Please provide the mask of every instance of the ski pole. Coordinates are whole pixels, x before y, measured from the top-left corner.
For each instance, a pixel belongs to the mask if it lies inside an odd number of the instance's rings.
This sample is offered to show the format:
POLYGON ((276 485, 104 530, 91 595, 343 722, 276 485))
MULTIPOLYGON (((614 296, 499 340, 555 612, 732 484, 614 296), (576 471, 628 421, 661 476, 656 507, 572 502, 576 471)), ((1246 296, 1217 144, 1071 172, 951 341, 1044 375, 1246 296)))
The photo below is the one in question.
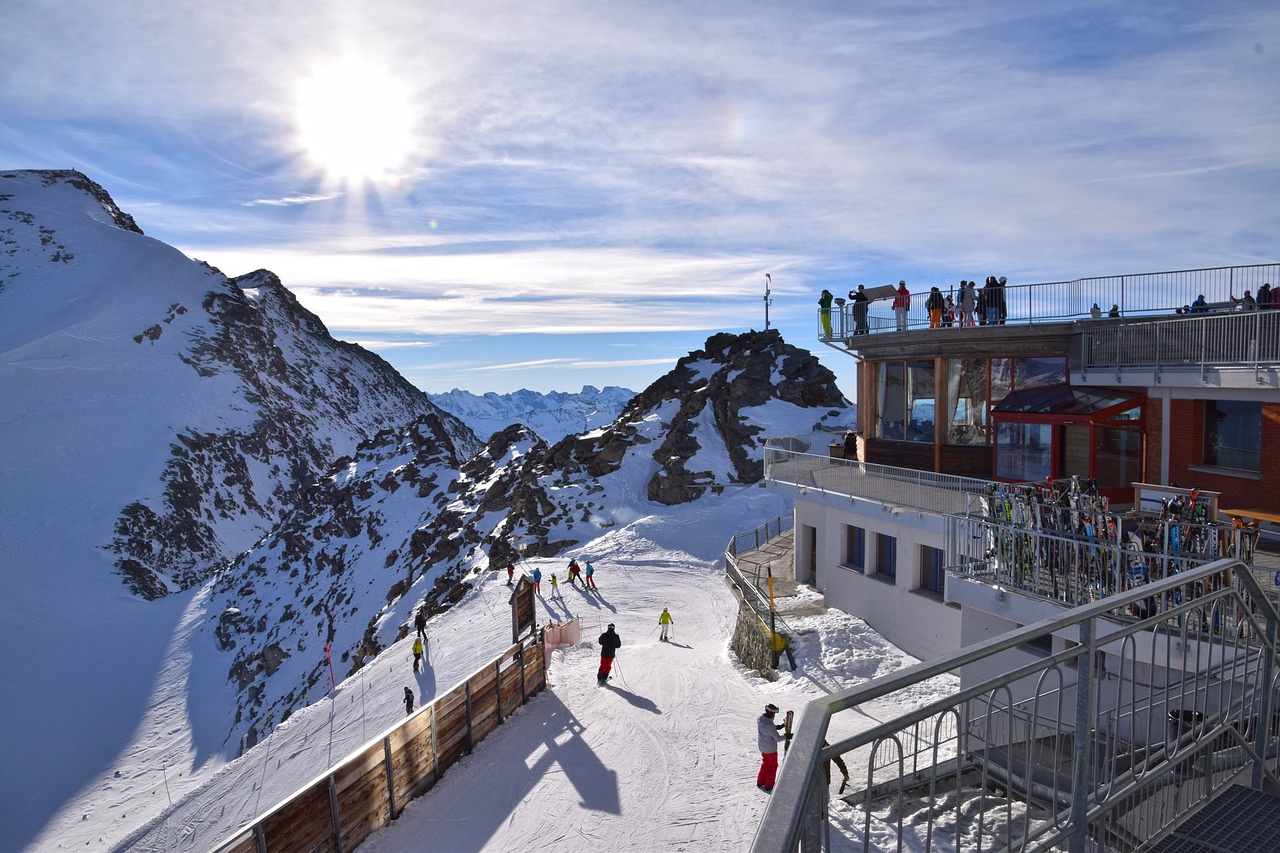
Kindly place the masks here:
POLYGON ((626 681, 625 677, 617 660, 615 659, 613 667, 618 673, 619 677, 623 684, 629 687, 626 681))

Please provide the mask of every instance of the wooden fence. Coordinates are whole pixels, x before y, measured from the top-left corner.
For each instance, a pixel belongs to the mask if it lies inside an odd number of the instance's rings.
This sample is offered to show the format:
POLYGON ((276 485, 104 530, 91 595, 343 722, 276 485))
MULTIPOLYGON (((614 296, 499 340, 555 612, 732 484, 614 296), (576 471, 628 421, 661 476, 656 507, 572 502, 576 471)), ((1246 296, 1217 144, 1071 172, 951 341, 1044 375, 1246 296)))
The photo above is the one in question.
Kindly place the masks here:
POLYGON ((216 853, 345 853, 397 817, 411 800, 433 787, 448 767, 468 753, 510 715, 546 686, 544 651, 541 642, 516 643, 501 656, 448 693, 366 744, 273 808, 258 817, 215 848, 216 853))

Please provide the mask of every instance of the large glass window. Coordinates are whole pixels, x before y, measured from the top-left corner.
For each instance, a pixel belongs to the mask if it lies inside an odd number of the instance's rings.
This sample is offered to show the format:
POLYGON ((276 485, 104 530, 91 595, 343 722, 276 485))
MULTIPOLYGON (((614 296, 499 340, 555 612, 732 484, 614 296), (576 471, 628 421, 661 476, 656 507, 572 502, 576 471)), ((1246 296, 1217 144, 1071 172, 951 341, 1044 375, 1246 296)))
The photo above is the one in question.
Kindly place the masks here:
POLYGON ((998 404, 1009 394, 1013 387, 1013 367, 1014 359, 1008 358, 991 358, 990 363, 990 400, 993 405, 998 404))
POLYGON ((1097 485, 1101 488, 1128 488, 1133 483, 1141 480, 1143 468, 1142 452, 1143 444, 1141 431, 1130 429, 1099 426, 1095 430, 1095 451, 1094 462, 1097 485))
POLYGON ((1018 481, 1042 481, 1051 474, 1052 426, 1048 424, 1006 422, 997 424, 996 476, 1003 479, 1018 481))
POLYGON ((906 393, 905 366, 903 362, 882 362, 879 366, 880 380, 878 384, 877 405, 878 418, 876 434, 879 439, 904 440, 906 436, 905 429, 906 393))
POLYGON ((1206 401, 1205 411, 1203 462, 1207 464, 1255 472, 1260 471, 1261 445, 1261 402, 1227 401, 1206 401))
POLYGON ((933 443, 935 439, 935 363, 931 361, 912 361, 907 363, 909 414, 907 440, 933 443))
POLYGON ((983 358, 951 359, 948 363, 947 390, 947 444, 978 445, 987 444, 988 407, 987 402, 987 360, 983 358))
POLYGON ((1066 359, 1062 357, 1029 357, 1017 359, 1014 374, 1014 390, 1020 390, 1028 388, 1056 385, 1066 383, 1066 359))

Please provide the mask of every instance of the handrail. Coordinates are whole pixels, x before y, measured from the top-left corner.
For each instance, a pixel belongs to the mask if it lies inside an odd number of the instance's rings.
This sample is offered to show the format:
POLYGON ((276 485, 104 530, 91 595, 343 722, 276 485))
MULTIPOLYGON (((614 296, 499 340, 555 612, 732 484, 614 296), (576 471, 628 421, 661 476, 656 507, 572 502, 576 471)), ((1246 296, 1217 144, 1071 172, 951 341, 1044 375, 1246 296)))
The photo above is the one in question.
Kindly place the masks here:
MULTIPOLYGON (((1092 304, 1097 304, 1105 318, 1113 305, 1117 306, 1121 317, 1172 315, 1190 305, 1201 294, 1216 311, 1231 311, 1235 306, 1231 299, 1240 297, 1246 289, 1255 292, 1263 284, 1280 285, 1280 263, 1248 265, 1084 278, 1071 280, 1004 286, 1003 298, 1005 313, 1000 325, 1011 323, 1017 325, 1070 321, 1089 318, 1092 304)), ((828 335, 819 318, 818 339, 825 342, 849 339, 857 330, 851 302, 831 308, 832 332, 828 335)), ((868 311, 868 334, 899 331, 890 298, 872 302, 868 311)), ((925 304, 930 290, 912 290, 907 319, 907 329, 928 328, 929 319, 925 304)), ((960 301, 957 283, 939 287, 958 305, 960 301)))
POLYGON ((1136 323, 1103 324, 1097 327, 1087 327, 1082 331, 1078 364, 1072 365, 1086 380, 1089 372, 1111 368, 1146 367, 1157 369, 1198 368, 1203 372, 1209 367, 1259 371, 1265 366, 1280 364, 1280 311, 1267 310, 1218 314, 1191 315, 1136 323))
MULTIPOLYGON (((1181 789, 1206 799, 1251 767, 1254 787, 1274 779, 1279 731, 1270 723, 1276 710, 1276 637, 1280 616, 1246 565, 1238 560, 1221 560, 1058 615, 808 703, 801 712, 790 749, 753 844, 753 853, 784 853, 830 849, 823 762, 853 750, 902 749, 902 733, 950 715, 964 724, 945 744, 935 735, 931 756, 935 776, 926 781, 935 791, 941 759, 975 754, 982 777, 1016 743, 1010 738, 1001 743, 1000 708, 1032 708, 1037 726, 1070 734, 1071 757, 1062 764, 1071 781, 1062 787, 1070 806, 1034 825, 985 813, 985 799, 977 804, 978 814, 963 814, 992 849, 1042 849, 1068 841, 1072 850, 1083 850, 1088 839, 1144 834, 1147 842, 1171 831, 1169 812, 1177 814, 1179 805, 1162 799, 1156 783, 1174 772, 1204 778, 1181 789), (832 716, 841 711, 865 706, 932 678, 970 668, 990 672, 998 656, 1054 636, 1080 638, 1047 656, 1017 666, 824 747, 832 716), (1122 733, 1106 728, 1122 715, 1119 710, 1145 719, 1146 730, 1131 722, 1130 738, 1145 737, 1151 746, 1140 765, 1122 768, 1100 738, 1114 740, 1122 733), (1251 748, 1221 755, 1221 739, 1232 727, 1251 748), (1140 663, 1165 670, 1167 683, 1140 683, 1138 676, 1140 663), (1149 599, 1159 602, 1158 612, 1141 621, 1127 617, 1132 607, 1149 599), (1168 730, 1153 731, 1152 707, 1167 708, 1168 730), (1073 699, 1043 713, 1038 699, 1055 695, 1073 699), (1012 701, 1014 687, 1036 700, 1012 701), (1098 668, 1111 658, 1119 658, 1119 670, 1098 668)), ((930 797, 923 805, 927 848, 960 846, 959 836, 943 840, 930 797)), ((948 787, 948 818, 961 821, 958 787, 948 787)), ((1011 788, 1006 796, 1030 809, 1033 800, 1011 788)), ((867 802, 864 844, 871 850, 871 811, 867 802)), ((1017 744, 1030 759, 1035 743, 1017 744)), ((901 845, 903 808, 896 811, 901 845)))
POLYGON ((834 457, 814 451, 815 447, 825 450, 829 437, 823 433, 769 438, 765 443, 765 478, 773 482, 792 484, 802 494, 812 490, 874 502, 890 509, 906 508, 946 513, 964 512, 969 509, 971 497, 985 494, 990 480, 906 468, 882 465, 834 457))

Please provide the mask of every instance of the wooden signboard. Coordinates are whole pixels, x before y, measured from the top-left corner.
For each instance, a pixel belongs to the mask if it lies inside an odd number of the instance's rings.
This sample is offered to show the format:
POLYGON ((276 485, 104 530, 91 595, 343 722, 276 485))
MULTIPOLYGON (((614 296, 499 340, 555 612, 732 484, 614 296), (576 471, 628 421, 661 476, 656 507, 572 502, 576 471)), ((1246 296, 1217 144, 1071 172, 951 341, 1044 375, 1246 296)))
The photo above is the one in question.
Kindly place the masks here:
POLYGON ((510 598, 512 613, 513 643, 518 643, 525 631, 536 631, 536 611, 534 585, 528 575, 523 575, 518 582, 510 598))

